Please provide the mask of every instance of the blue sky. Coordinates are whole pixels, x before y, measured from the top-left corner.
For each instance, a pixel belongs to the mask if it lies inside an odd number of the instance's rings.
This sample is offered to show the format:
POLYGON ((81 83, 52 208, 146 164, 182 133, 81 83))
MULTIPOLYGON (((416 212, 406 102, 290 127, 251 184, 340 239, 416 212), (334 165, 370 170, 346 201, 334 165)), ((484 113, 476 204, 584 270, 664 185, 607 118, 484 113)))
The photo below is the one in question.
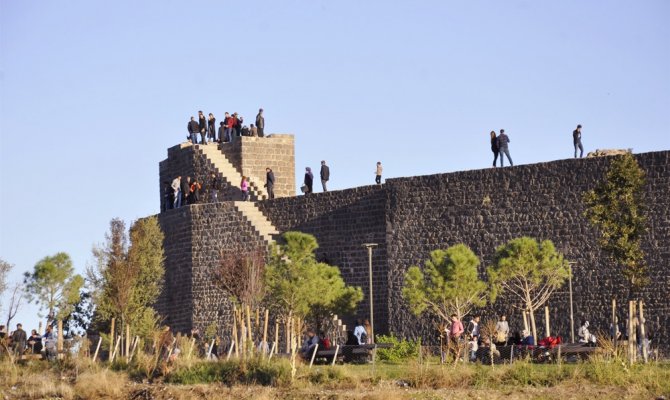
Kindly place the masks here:
MULTIPOLYGON (((300 183, 305 165, 316 168, 322 158, 331 166, 331 190, 373 183, 375 161, 383 161, 386 178, 490 167, 489 131, 504 128, 511 138, 510 151, 516 165, 568 158, 573 153, 571 131, 581 122, 586 151, 602 148, 633 148, 636 153, 669 149, 670 97, 670 2, 666 1, 242 1, 32 1, 0 0, 0 239, 0 257, 16 265, 10 281, 16 281, 41 258, 63 250, 71 255, 79 272, 91 261, 91 245, 102 242, 110 219, 118 216, 128 222, 159 211, 158 162, 166 157, 166 149, 184 139, 188 118, 201 109, 220 118, 225 111, 237 111, 251 123, 259 107, 265 108, 267 132, 296 134, 296 170, 300 183)), ((33 308, 25 308, 21 320, 31 329, 37 322, 33 308)))

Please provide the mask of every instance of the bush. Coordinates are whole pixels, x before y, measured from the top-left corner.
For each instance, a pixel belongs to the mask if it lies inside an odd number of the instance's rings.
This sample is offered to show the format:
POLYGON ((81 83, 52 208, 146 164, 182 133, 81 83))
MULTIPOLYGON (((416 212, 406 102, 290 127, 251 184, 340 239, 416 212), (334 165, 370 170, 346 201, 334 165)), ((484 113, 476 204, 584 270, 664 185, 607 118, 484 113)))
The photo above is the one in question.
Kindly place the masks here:
POLYGON ((377 358, 382 361, 399 362, 410 358, 414 358, 418 356, 421 346, 421 340, 410 340, 400 339, 392 334, 390 336, 382 335, 376 335, 376 343, 389 343, 393 345, 390 349, 377 349, 377 358))

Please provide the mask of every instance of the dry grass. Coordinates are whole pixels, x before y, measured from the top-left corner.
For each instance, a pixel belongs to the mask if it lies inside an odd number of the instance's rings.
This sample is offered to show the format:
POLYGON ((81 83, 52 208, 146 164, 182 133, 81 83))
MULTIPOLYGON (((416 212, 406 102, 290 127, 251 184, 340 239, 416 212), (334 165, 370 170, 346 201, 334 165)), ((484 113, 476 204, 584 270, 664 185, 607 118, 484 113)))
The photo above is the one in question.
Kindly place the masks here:
POLYGON ((111 371, 107 369, 100 369, 97 371, 87 371, 79 375, 74 385, 74 391, 79 398, 86 399, 117 399, 124 398, 128 388, 129 381, 126 374, 111 371))

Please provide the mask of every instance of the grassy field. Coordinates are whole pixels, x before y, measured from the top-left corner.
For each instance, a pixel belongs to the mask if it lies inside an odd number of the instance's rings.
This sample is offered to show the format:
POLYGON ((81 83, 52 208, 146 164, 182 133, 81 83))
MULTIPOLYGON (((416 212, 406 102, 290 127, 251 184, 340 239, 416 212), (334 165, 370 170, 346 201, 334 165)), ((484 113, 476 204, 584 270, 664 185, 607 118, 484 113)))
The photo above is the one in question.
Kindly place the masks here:
POLYGON ((521 361, 513 364, 492 366, 472 364, 440 365, 433 361, 419 363, 416 359, 397 364, 383 363, 358 365, 316 366, 298 365, 293 375, 289 360, 264 361, 258 358, 246 361, 206 362, 198 359, 180 360, 169 366, 160 366, 152 372, 140 363, 93 364, 85 358, 52 363, 36 360, 17 365, 0 360, 0 399, 240 399, 378 399, 382 400, 405 399, 524 399, 529 398, 552 399, 617 399, 624 398, 639 399, 670 398, 670 364, 654 363, 629 366, 619 361, 598 360, 575 364, 533 364, 521 361))

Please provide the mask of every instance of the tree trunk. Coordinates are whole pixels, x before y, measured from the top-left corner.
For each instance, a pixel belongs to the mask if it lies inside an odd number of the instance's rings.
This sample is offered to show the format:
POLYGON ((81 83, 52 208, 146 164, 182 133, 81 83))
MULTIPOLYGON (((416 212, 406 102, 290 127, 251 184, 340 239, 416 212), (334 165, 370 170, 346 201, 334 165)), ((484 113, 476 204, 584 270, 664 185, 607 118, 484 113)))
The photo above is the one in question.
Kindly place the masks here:
POLYGON ((538 343, 537 336, 536 324, 535 320, 534 313, 535 310, 529 307, 530 320, 531 324, 532 333, 534 340, 535 345, 539 344, 538 343))

